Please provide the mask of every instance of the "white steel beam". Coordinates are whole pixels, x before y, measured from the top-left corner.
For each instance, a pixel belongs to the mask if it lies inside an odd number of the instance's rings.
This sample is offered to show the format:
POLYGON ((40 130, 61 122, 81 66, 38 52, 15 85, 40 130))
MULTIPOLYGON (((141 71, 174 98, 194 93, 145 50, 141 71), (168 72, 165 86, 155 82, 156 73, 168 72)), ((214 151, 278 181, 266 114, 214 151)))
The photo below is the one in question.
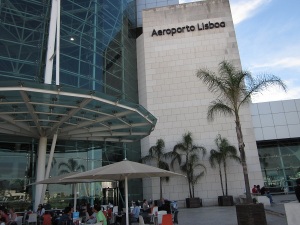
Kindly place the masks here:
POLYGON ((25 123, 16 121, 12 116, 6 115, 1 115, 0 113, 0 118, 11 124, 21 128, 23 129, 31 132, 30 126, 25 123))
POLYGON ((83 127, 98 123, 104 122, 108 120, 124 116, 133 113, 132 111, 125 111, 123 112, 114 114, 99 118, 92 121, 85 121, 81 123, 80 123, 74 127, 70 126, 62 129, 61 132, 65 132, 80 128, 81 127, 83 127))
POLYGON ((39 123, 39 119, 35 112, 34 108, 33 107, 29 102, 30 102, 30 100, 27 95, 28 94, 23 91, 20 91, 21 96, 27 108, 30 115, 31 115, 32 119, 35 124, 40 135, 40 136, 44 136, 44 132, 39 123))
MULTIPOLYGON (((52 164, 54 154, 57 138, 57 134, 56 132, 53 136, 51 148, 48 161, 47 167, 44 179, 48 179, 49 177, 50 171, 52 164)), ((41 196, 41 202, 39 203, 43 204, 44 202, 45 193, 47 188, 47 184, 44 184, 41 196)))
POLYGON ((52 0, 51 14, 50 18, 49 31, 48 44, 47 48, 46 63, 45 73, 44 82, 46 84, 51 84, 52 82, 53 62, 54 55, 56 34, 57 24, 58 10, 57 12, 58 6, 58 0, 52 0))
POLYGON ((60 19, 61 1, 62 0, 57 0, 57 22, 56 39, 56 85, 59 85, 60 83, 60 21, 61 23, 60 19))
MULTIPOLYGON (((146 123, 140 123, 134 124, 134 122, 131 126, 125 125, 114 125, 110 126, 106 125, 103 124, 103 127, 94 127, 86 129, 81 128, 81 127, 77 129, 75 129, 69 132, 61 132, 60 135, 66 135, 66 136, 70 135, 79 134, 83 134, 87 132, 87 131, 91 133, 92 132, 110 131, 122 129, 128 128, 129 129, 133 128, 146 126, 150 124, 146 123)), ((77 128, 77 126, 73 126, 75 127, 77 128)))
POLYGON ((91 99, 84 99, 79 105, 77 108, 70 110, 70 111, 67 116, 62 117, 60 121, 52 127, 50 131, 47 134, 47 135, 51 135, 51 133, 55 132, 62 124, 68 120, 79 111, 86 105, 91 101, 93 100, 91 99))

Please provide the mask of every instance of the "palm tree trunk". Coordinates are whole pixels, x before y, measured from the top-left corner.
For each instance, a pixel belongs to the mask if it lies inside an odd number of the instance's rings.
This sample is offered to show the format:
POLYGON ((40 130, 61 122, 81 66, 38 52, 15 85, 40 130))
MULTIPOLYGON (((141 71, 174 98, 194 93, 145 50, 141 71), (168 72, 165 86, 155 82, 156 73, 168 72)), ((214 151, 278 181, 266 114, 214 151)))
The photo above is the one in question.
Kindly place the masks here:
POLYGON ((243 169, 244 180, 245 184, 246 196, 246 202, 248 203, 252 203, 249 180, 248 173, 247 165, 246 161, 245 150, 244 151, 245 145, 243 141, 243 137, 238 113, 237 115, 236 113, 236 122, 235 120, 236 126, 236 130, 238 142, 240 154, 241 162, 243 169))
POLYGON ((194 188, 194 184, 192 184, 192 197, 193 199, 195 195, 194 188))
POLYGON ((160 199, 164 198, 162 196, 162 177, 158 178, 160 179, 160 199))
POLYGON ((191 181, 189 177, 188 182, 189 188, 190 198, 193 198, 194 197, 192 193, 191 185, 191 181))
POLYGON ((228 190, 227 177, 226 166, 227 168, 226 164, 226 161, 223 162, 224 170, 225 184, 226 197, 227 195, 228 197, 228 190))
POLYGON ((224 190, 223 183, 222 174, 220 164, 219 167, 219 174, 221 183, 221 187, 223 196, 226 196, 224 194, 224 190))

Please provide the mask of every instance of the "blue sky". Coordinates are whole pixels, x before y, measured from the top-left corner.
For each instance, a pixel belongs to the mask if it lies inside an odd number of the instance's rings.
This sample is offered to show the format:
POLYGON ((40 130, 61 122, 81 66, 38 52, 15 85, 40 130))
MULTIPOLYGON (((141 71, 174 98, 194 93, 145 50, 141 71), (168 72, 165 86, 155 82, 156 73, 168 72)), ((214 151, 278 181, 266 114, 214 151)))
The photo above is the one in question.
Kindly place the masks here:
MULTIPOLYGON (((278 88, 272 88, 252 98, 253 102, 262 102, 300 98, 300 0, 230 0, 231 7, 236 33, 237 40, 243 69, 252 72, 253 75, 266 74, 272 74, 281 78, 287 85, 288 89, 286 93, 278 88)), ((181 0, 180 3, 189 2, 194 2, 197 0, 181 0)))

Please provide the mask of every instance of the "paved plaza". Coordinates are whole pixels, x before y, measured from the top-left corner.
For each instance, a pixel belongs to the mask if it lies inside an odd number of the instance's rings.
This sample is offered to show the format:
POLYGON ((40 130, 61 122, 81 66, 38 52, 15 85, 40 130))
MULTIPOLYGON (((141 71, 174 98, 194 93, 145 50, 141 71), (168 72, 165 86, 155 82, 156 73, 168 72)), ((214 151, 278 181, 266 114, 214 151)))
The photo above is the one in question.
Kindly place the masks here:
MULTIPOLYGON (((180 225, 237 225, 237 221, 236 212, 235 206, 223 207, 215 206, 210 207, 192 208, 189 209, 187 208, 179 208, 178 221, 180 225)), ((287 225, 286 215, 285 217, 284 203, 297 200, 295 194, 290 194, 288 195, 274 195, 273 198, 275 203, 271 206, 265 206, 266 216, 268 225, 287 225)))

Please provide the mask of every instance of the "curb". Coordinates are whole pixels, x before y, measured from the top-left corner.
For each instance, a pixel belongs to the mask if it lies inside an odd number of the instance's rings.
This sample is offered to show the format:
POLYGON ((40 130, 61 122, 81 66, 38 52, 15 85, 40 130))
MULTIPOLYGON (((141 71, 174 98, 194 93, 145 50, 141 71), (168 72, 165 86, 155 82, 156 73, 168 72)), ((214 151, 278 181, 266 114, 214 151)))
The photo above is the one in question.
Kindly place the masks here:
POLYGON ((274 211, 267 209, 265 209, 265 212, 270 214, 282 217, 286 217, 286 214, 284 213, 282 213, 274 211))

